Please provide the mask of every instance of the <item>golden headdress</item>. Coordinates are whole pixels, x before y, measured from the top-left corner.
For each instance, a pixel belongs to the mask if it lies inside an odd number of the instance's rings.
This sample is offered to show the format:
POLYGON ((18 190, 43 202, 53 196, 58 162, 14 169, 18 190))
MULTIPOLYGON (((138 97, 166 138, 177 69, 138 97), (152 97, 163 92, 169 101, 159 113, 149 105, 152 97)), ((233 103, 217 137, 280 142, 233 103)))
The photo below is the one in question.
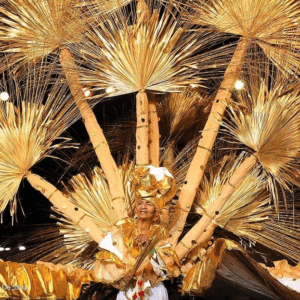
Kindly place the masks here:
POLYGON ((147 199, 149 202, 150 200, 160 213, 166 203, 168 203, 174 196, 177 190, 175 180, 171 174, 166 168, 162 167, 155 167, 150 165, 148 166, 137 166, 132 174, 131 173, 130 179, 132 188, 135 194, 135 200, 137 204, 140 199, 147 199))

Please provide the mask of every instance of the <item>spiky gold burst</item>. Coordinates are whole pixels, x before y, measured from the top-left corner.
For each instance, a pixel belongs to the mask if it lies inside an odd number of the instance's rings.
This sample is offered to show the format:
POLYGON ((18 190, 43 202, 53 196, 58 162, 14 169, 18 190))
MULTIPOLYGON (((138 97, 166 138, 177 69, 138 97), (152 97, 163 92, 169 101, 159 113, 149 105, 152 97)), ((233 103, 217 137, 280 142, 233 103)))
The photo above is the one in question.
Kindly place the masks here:
POLYGON ((280 216, 273 208, 269 214, 269 220, 268 220, 262 224, 262 230, 258 231, 259 230, 254 231, 250 229, 248 233, 252 240, 256 241, 287 256, 291 258, 296 262, 300 262, 300 218, 299 213, 293 212, 291 206, 289 212, 284 212, 286 208, 282 203, 280 210, 280 216))
POLYGON ((104 228, 114 225, 117 221, 116 216, 112 208, 111 202, 112 202, 111 196, 109 192, 109 188, 102 171, 100 168, 96 167, 93 171, 93 175, 90 181, 85 174, 80 174, 73 176, 70 182, 71 188, 68 188, 68 185, 64 186, 67 190, 69 199, 83 210, 85 214, 92 218, 98 226, 104 228))
POLYGON ((78 119, 79 114, 72 103, 71 97, 67 96, 67 92, 66 87, 58 83, 50 86, 51 74, 43 72, 38 73, 28 77, 26 81, 19 83, 16 81, 9 85, 10 100, 16 103, 1 101, 0 106, 0 195, 0 212, 2 213, 10 200, 11 203, 11 215, 15 214, 16 206, 16 194, 22 179, 29 172, 30 168, 44 158, 48 156, 56 149, 66 147, 71 145, 66 144, 67 139, 57 140, 64 131, 74 122, 78 119))
POLYGON ((44 57, 60 47, 66 46, 72 43, 76 43, 80 40, 85 29, 85 25, 80 15, 80 12, 73 7, 76 1, 70 0, 6 0, 1 2, 0 11, 2 15, 0 18, 1 23, 0 28, 0 38, 1 44, 0 51, 10 53, 9 64, 20 63, 23 61, 32 61, 44 57))
MULTIPOLYGON (((269 176, 269 183, 275 199, 277 199, 276 185, 272 183, 274 179, 284 188, 288 188, 289 183, 299 186, 299 166, 300 136, 300 99, 297 86, 288 80, 278 79, 274 84, 270 84, 271 88, 268 88, 268 84, 263 80, 257 88, 258 92, 249 93, 243 92, 241 98, 242 107, 235 108, 231 107, 230 112, 230 118, 224 124, 228 133, 241 143, 245 145, 254 152, 265 171, 269 176)), ((255 91, 255 86, 251 86, 251 91, 255 91)))
POLYGON ((79 7, 84 9, 87 10, 88 14, 89 15, 96 19, 99 15, 106 15, 113 12, 113 11, 117 10, 130 3, 133 0, 108 0, 104 1, 98 0, 80 0, 76 5, 76 7, 79 7))
MULTIPOLYGON (((270 197, 266 189, 266 181, 263 175, 260 175, 261 170, 258 166, 249 174, 243 182, 234 192, 220 212, 216 219, 217 224, 241 237, 251 238, 251 232, 256 230, 260 231, 263 226, 263 222, 268 219, 268 214, 271 210, 271 208, 268 204, 270 203, 270 197)), ((204 178, 201 189, 196 198, 195 203, 196 212, 197 212, 203 215, 211 204, 218 196, 221 192, 224 185, 229 181, 232 174, 241 161, 241 156, 234 164, 231 168, 228 165, 228 161, 224 160, 218 170, 217 174, 213 174, 211 170, 210 179, 204 178)))
MULTIPOLYGON (((213 66, 213 57, 217 60, 218 54, 213 51, 198 58, 194 53, 209 46, 208 42, 212 42, 212 36, 208 34, 196 35, 190 31, 187 23, 183 23, 179 16, 178 12, 173 12, 171 7, 164 7, 157 1, 152 1, 151 7, 149 6, 150 16, 138 22, 135 17, 135 7, 124 9, 120 12, 110 15, 108 19, 91 30, 88 35, 89 40, 84 42, 84 46, 80 45, 74 47, 75 52, 85 60, 81 63, 87 67, 81 70, 82 79, 83 83, 89 86, 93 85, 96 90, 108 89, 112 91, 110 95, 124 94, 138 91, 149 90, 164 92, 178 91, 187 85, 199 83, 199 70, 213 66)), ((223 49, 222 56, 226 57, 227 50, 223 49)))
MULTIPOLYGON (((269 248, 285 255, 297 261, 300 259, 300 235, 299 214, 294 214, 294 212, 282 212, 278 215, 275 211, 274 207, 270 204, 271 199, 270 194, 266 189, 267 183, 265 176, 262 173, 258 165, 246 178, 240 187, 238 187, 220 212, 216 219, 218 225, 242 238, 245 238, 255 243, 258 242, 269 248)), ((210 178, 205 178, 202 183, 201 189, 195 201, 195 208, 197 212, 203 215, 208 206, 215 200, 220 193, 224 184, 230 180, 231 174, 238 165, 241 157, 230 168, 230 160, 224 160, 218 168, 216 174, 211 170, 210 178)), ((284 207, 282 203, 281 208, 284 211, 284 207)), ((289 208, 293 208, 290 204, 289 208)))
POLYGON ((197 13, 192 17, 194 23, 206 26, 210 29, 220 32, 232 34, 244 37, 251 42, 257 43, 263 50, 266 56, 271 60, 280 68, 280 59, 284 56, 287 61, 285 68, 281 68, 282 71, 287 72, 298 71, 300 59, 299 51, 300 43, 300 29, 299 25, 300 17, 300 7, 296 1, 292 0, 272 0, 268 1, 252 0, 242 0, 238 1, 232 0, 215 0, 211 1, 194 1, 191 5, 197 13))
MULTIPOLYGON (((104 175, 102 171, 99 167, 95 167, 90 178, 84 174, 80 174, 73 176, 69 183, 65 185, 66 191, 70 200, 74 203, 101 228, 106 231, 117 222, 116 215, 112 208, 112 198, 109 192, 109 188, 104 175)), ((56 249, 64 255, 66 246, 70 256, 64 256, 66 261, 79 267, 92 268, 94 264, 94 258, 93 254, 97 253, 98 246, 79 226, 65 219, 62 213, 55 209, 61 216, 57 218, 59 220, 58 224, 60 228, 60 232, 64 235, 64 246, 60 245, 60 249, 56 249)), ((119 170, 124 185, 126 206, 129 216, 134 217, 134 195, 128 183, 129 175, 134 171, 134 163, 129 163, 123 165, 119 170)))
POLYGON ((201 121, 197 114, 199 107, 204 106, 208 102, 198 91, 188 88, 180 93, 172 93, 167 95, 167 97, 160 102, 157 103, 157 108, 160 119, 164 124, 164 127, 169 127, 169 134, 171 139, 177 136, 180 136, 188 131, 191 127, 195 126, 195 123, 201 121))

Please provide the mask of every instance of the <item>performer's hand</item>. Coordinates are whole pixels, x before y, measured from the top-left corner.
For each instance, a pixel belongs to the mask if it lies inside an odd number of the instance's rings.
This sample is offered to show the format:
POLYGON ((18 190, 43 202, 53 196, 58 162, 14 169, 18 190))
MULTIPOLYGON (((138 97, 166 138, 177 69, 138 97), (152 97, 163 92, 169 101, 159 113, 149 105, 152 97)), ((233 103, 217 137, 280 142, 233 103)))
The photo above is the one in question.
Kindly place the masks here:
POLYGON ((143 246, 146 242, 147 242, 148 238, 147 234, 139 234, 136 238, 136 239, 138 243, 139 244, 143 246))
POLYGON ((123 277, 123 281, 124 281, 126 285, 130 283, 132 281, 133 277, 132 273, 130 272, 132 271, 128 271, 123 277))

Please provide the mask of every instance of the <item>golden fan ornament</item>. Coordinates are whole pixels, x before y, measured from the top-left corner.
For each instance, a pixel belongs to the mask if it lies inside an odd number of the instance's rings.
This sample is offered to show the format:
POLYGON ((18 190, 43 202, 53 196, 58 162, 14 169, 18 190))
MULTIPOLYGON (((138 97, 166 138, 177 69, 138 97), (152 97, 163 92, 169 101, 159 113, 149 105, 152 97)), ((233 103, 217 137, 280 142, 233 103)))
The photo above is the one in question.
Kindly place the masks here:
POLYGON ((74 45, 74 53, 83 59, 79 63, 83 66, 81 70, 81 79, 84 85, 93 86, 95 90, 104 90, 111 96, 141 91, 176 92, 191 84, 198 85, 200 81, 199 71, 212 67, 213 58, 223 64, 228 53, 227 47, 222 50, 207 52, 203 56, 196 55, 199 49, 207 49, 215 36, 208 34, 195 34, 190 29, 190 25, 182 21, 178 13, 170 4, 165 7, 158 1, 147 2, 148 7, 147 16, 142 21, 135 17, 135 0, 129 8, 125 8, 112 14, 105 20, 101 20, 98 25, 90 29, 87 35, 88 39, 83 41, 84 45, 74 45))
MULTIPOLYGON (((268 89, 267 82, 262 81, 258 87, 258 91, 253 94, 245 92, 241 94, 242 107, 236 107, 232 106, 230 109, 230 117, 224 123, 227 132, 231 135, 238 141, 248 147, 259 161, 268 176, 269 187, 277 204, 278 198, 276 184, 275 182, 279 183, 283 188, 287 189, 291 184, 299 186, 300 120, 299 108, 300 100, 296 85, 284 79, 278 78, 268 89)), ((253 86, 251 90, 255 90, 253 86)))
MULTIPOLYGON (((262 223, 268 219, 268 215, 271 211, 271 206, 268 205, 271 202, 269 194, 266 189, 266 180, 261 172, 260 168, 258 165, 245 179, 241 185, 236 189, 220 211, 218 215, 215 219, 217 225, 230 231, 241 237, 249 237, 248 232, 262 229, 262 223)), ((202 215, 205 214, 211 204, 217 197, 220 194, 225 183, 229 181, 234 170, 239 164, 242 157, 239 158, 230 169, 226 164, 222 166, 216 174, 210 173, 210 179, 204 178, 201 189, 197 195, 194 205, 196 211, 202 215)))
POLYGON ((0 203, 0 212, 2 213, 10 201, 10 213, 13 217, 16 211, 16 194, 22 179, 30 172, 30 168, 43 159, 43 158, 52 156, 52 152, 56 149, 73 146, 66 142, 70 139, 60 137, 63 132, 74 122, 78 119, 79 113, 71 102, 71 97, 66 95, 66 86, 60 84, 59 81, 53 85, 48 85, 51 80, 51 75, 41 72, 39 75, 35 74, 28 77, 22 87, 18 81, 9 84, 11 102, 0 101, 0 190, 1 194, 0 203), (46 98, 47 100, 43 105, 46 98))
POLYGON ((285 73, 292 73, 298 70, 300 59, 299 51, 300 43, 300 29, 299 25, 300 17, 300 7, 297 1, 289 0, 273 0, 269 1, 251 0, 243 0, 239 1, 231 0, 215 0, 211 1, 193 1, 191 7, 197 12, 191 17, 191 21, 197 24, 205 26, 207 29, 215 31, 221 34, 230 34, 239 36, 247 41, 247 44, 255 43, 259 45, 269 59, 285 73), (286 61, 284 69, 281 66, 282 58, 284 56, 286 61))
POLYGON ((1 44, 0 51, 9 54, 9 66, 13 64, 17 64, 28 61, 33 62, 40 59, 58 49, 80 41, 85 29, 85 24, 82 19, 80 12, 73 7, 75 1, 69 0, 39 0, 35 1, 29 0, 8 0, 1 4, 0 10, 2 15, 0 18, 1 23, 0 28, 0 38, 1 44))

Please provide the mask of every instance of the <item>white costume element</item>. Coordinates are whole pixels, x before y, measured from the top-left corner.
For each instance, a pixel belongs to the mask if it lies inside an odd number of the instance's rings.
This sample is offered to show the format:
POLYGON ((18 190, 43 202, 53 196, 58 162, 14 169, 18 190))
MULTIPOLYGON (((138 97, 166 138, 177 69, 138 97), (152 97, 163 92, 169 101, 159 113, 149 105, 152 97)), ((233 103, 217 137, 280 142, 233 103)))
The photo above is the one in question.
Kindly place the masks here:
POLYGON ((163 261, 160 257, 156 252, 154 252, 153 257, 150 258, 150 262, 152 265, 153 269, 157 276, 159 276, 165 279, 167 278, 167 271, 165 267, 165 265, 163 261))
POLYGON ((300 279, 293 280, 295 279, 292 278, 283 277, 281 278, 276 278, 280 283, 290 288, 291 289, 295 290, 296 292, 300 293, 300 279))
MULTIPOLYGON (((168 294, 166 289, 163 283, 159 282, 157 285, 151 288, 146 289, 145 294, 145 295, 142 300, 168 300, 168 294)), ((116 300, 124 300, 133 299, 133 295, 135 294, 135 287, 131 287, 126 291, 126 295, 124 291, 119 291, 116 300)), ((140 299, 139 295, 136 300, 140 299)), ((145 282, 144 287, 146 287, 146 283, 145 282)))
POLYGON ((102 240, 99 245, 99 247, 103 249, 111 252, 117 256, 120 260, 123 260, 123 253, 120 252, 113 244, 112 233, 110 232, 108 232, 104 238, 102 240))
MULTIPOLYGON (((168 296, 167 291, 164 285, 160 281, 156 286, 152 287, 149 280, 143 283, 143 290, 145 290, 145 295, 142 300, 168 300, 168 296)), ((165 265, 163 261, 157 253, 156 250, 153 255, 154 256, 149 259, 153 267, 154 272, 159 276, 165 279, 167 278, 167 271, 165 265)), ((99 247, 103 249, 111 252, 115 254, 119 258, 123 261, 123 255, 113 244, 112 233, 109 231, 99 244, 99 247)), ((133 299, 133 295, 137 294, 137 300, 141 299, 140 298, 137 293, 138 288, 137 286, 133 287, 128 287, 125 292, 120 290, 117 296, 117 300, 124 300, 133 299)), ((171 245, 169 244, 165 245, 159 248, 165 248, 171 245)))
POLYGON ((172 174, 169 172, 167 168, 163 167, 155 167, 151 165, 150 165, 146 167, 149 167, 149 174, 150 174, 154 175, 157 181, 159 181, 163 180, 165 176, 167 176, 173 178, 172 174))

